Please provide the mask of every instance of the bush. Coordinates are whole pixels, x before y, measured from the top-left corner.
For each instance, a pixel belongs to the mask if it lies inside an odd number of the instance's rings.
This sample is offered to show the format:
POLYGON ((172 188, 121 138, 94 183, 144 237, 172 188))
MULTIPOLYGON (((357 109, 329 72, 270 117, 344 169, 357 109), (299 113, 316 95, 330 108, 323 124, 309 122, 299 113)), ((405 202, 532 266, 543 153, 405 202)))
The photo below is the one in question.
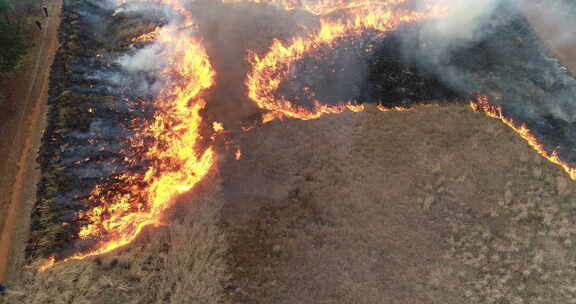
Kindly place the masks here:
POLYGON ((9 72, 14 70, 21 58, 26 52, 27 46, 25 38, 25 29, 24 24, 21 19, 15 16, 15 12, 12 3, 8 0, 0 0, 0 73, 9 72))

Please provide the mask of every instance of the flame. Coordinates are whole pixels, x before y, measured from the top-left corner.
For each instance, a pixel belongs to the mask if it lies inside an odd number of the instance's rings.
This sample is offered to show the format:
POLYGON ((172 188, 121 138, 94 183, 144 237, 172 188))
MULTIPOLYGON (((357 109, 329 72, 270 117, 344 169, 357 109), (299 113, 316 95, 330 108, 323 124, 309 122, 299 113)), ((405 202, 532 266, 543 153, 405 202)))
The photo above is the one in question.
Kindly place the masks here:
POLYGON ((262 115, 262 119, 261 120, 262 124, 265 124, 275 120, 280 120, 284 119, 284 115, 278 112, 267 112, 262 115))
POLYGON ((398 106, 391 107, 387 107, 381 104, 377 104, 377 109, 383 112, 398 111, 408 111, 412 109, 410 107, 398 106))
POLYGON ((131 39, 131 42, 148 42, 154 40, 159 35, 162 30, 162 27, 156 27, 155 29, 150 32, 143 34, 135 38, 131 39))
POLYGON ((428 11, 422 12, 398 10, 391 8, 395 5, 405 2, 405 0, 392 0, 390 1, 326 1, 331 4, 335 3, 340 5, 330 5, 323 11, 321 6, 317 7, 316 11, 323 15, 326 11, 332 11, 336 8, 346 10, 346 17, 336 20, 326 17, 320 18, 321 25, 319 30, 308 37, 295 37, 288 46, 278 40, 274 41, 267 54, 261 57, 255 54, 248 55, 253 67, 246 82, 249 97, 262 109, 275 113, 264 117, 263 122, 268 122, 273 118, 289 117, 305 120, 315 119, 327 114, 338 114, 348 110, 358 112, 364 110, 363 106, 358 104, 353 101, 338 105, 330 105, 322 104, 311 95, 311 107, 299 106, 282 96, 277 98, 276 94, 281 83, 289 77, 291 65, 295 62, 312 53, 316 48, 335 48, 344 38, 357 36, 367 30, 375 30, 382 35, 395 29, 402 24, 437 16, 439 9, 431 6, 428 11), (379 2, 379 6, 374 5, 379 2))
POLYGON ((487 96, 479 96, 475 102, 470 102, 470 105, 473 111, 485 113, 489 117, 501 120, 501 121, 512 129, 528 142, 529 146, 535 150, 539 154, 551 162, 561 167, 569 175, 572 180, 576 180, 576 169, 572 167, 567 163, 559 158, 557 154, 557 151, 547 152, 545 148, 530 131, 525 124, 518 125, 511 119, 505 117, 501 107, 490 104, 487 96))
POLYGON ((46 270, 52 267, 56 264, 56 260, 55 256, 51 256, 40 264, 39 268, 38 268, 41 272, 46 270))
POLYGON ((162 214, 171 204, 176 196, 191 189, 206 176, 214 162, 214 153, 211 147, 201 152, 198 142, 200 138, 199 129, 202 119, 199 112, 205 107, 205 101, 197 97, 200 92, 212 86, 214 77, 214 73, 200 42, 193 39, 179 39, 173 41, 177 54, 171 54, 179 64, 170 66, 163 72, 171 77, 173 82, 170 88, 162 92, 157 103, 160 109, 153 122, 143 130, 142 135, 132 141, 131 145, 145 150, 141 159, 148 160, 151 164, 144 174, 127 173, 121 176, 117 185, 120 189, 109 189, 99 186, 93 190, 89 200, 97 205, 80 217, 88 223, 80 228, 79 236, 83 239, 95 239, 100 241, 99 246, 94 250, 76 255, 71 259, 79 259, 108 252, 132 242, 145 226, 160 224, 162 214), (144 142, 144 138, 154 138, 154 144, 144 142))
MULTIPOLYGON (((135 121, 137 135, 130 139, 128 143, 135 151, 139 151, 134 162, 147 163, 147 170, 143 172, 131 172, 123 174, 111 184, 100 184, 92 190, 89 200, 94 207, 79 215, 80 229, 78 236, 82 239, 97 241, 96 246, 87 251, 80 252, 64 260, 76 260, 109 252, 132 242, 145 227, 159 225, 164 211, 171 206, 176 196, 190 190, 209 173, 216 159, 211 145, 205 148, 200 144, 200 128, 202 121, 200 113, 206 103, 201 97, 202 92, 213 86, 215 74, 201 41, 191 35, 187 29, 168 27, 155 31, 156 42, 164 45, 163 49, 170 61, 162 72, 163 78, 168 79, 168 85, 159 95, 155 103, 158 109, 152 122, 145 124, 141 121, 135 121)), ((54 266, 57 259, 53 256, 40 266, 40 271, 54 266)), ((192 21, 187 17, 186 25, 192 21)), ((216 123, 215 128, 223 125, 216 123)), ((166 3, 174 3, 171 1, 162 1, 166 3)))
POLYGON ((235 152, 235 158, 236 160, 240 160, 242 157, 242 152, 239 146, 237 146, 237 148, 235 152))
POLYGON ((218 122, 213 122, 213 130, 217 133, 224 131, 224 128, 222 123, 218 122))

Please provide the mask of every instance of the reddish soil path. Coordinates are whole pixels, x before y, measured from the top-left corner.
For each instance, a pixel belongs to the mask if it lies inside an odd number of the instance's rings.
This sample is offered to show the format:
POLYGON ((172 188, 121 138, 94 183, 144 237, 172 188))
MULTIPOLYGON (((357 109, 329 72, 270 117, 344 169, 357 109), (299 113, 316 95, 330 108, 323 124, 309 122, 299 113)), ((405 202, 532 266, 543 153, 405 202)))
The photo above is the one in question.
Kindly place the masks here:
POLYGON ((29 214, 35 198, 35 186, 39 173, 35 165, 35 158, 40 139, 45 117, 44 107, 48 92, 48 86, 50 69, 58 44, 57 34, 60 21, 61 0, 53 0, 46 4, 51 14, 49 18, 42 18, 44 29, 35 38, 36 45, 20 70, 13 78, 3 83, 3 92, 7 92, 7 98, 0 106, 0 133, 2 140, 0 144, 0 206, 1 213, 0 218, 1 235, 0 240, 0 283, 12 277, 11 273, 23 263, 23 249, 25 245, 29 228, 29 214))

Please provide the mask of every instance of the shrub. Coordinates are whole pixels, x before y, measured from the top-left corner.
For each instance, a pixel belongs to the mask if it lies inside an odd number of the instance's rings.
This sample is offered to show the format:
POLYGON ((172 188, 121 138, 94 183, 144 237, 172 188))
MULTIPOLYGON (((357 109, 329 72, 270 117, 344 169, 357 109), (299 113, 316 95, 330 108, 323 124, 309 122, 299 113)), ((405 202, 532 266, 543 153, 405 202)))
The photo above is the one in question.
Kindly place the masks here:
POLYGON ((10 72, 14 70, 22 57, 26 52, 27 47, 24 22, 23 23, 23 18, 17 16, 11 1, 7 0, 0 0, 0 73, 10 72))

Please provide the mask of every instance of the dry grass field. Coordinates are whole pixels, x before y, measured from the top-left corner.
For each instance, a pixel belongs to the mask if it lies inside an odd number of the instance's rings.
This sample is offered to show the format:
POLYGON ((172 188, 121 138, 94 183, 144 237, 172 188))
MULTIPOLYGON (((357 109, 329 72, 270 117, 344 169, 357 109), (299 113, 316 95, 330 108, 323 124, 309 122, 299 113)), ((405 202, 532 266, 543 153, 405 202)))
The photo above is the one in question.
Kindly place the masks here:
POLYGON ((219 172, 188 197, 168 216, 169 228, 153 228, 135 244, 119 252, 98 258, 63 264, 39 275, 30 267, 19 285, 13 286, 4 298, 5 303, 411 303, 569 303, 574 300, 576 276, 571 269, 576 263, 574 252, 575 194, 570 181, 560 169, 539 157, 511 129, 462 105, 383 113, 371 108, 364 113, 350 113, 307 122, 297 121, 274 122, 253 131, 241 139, 244 158, 238 162, 230 155, 221 155, 219 172))

